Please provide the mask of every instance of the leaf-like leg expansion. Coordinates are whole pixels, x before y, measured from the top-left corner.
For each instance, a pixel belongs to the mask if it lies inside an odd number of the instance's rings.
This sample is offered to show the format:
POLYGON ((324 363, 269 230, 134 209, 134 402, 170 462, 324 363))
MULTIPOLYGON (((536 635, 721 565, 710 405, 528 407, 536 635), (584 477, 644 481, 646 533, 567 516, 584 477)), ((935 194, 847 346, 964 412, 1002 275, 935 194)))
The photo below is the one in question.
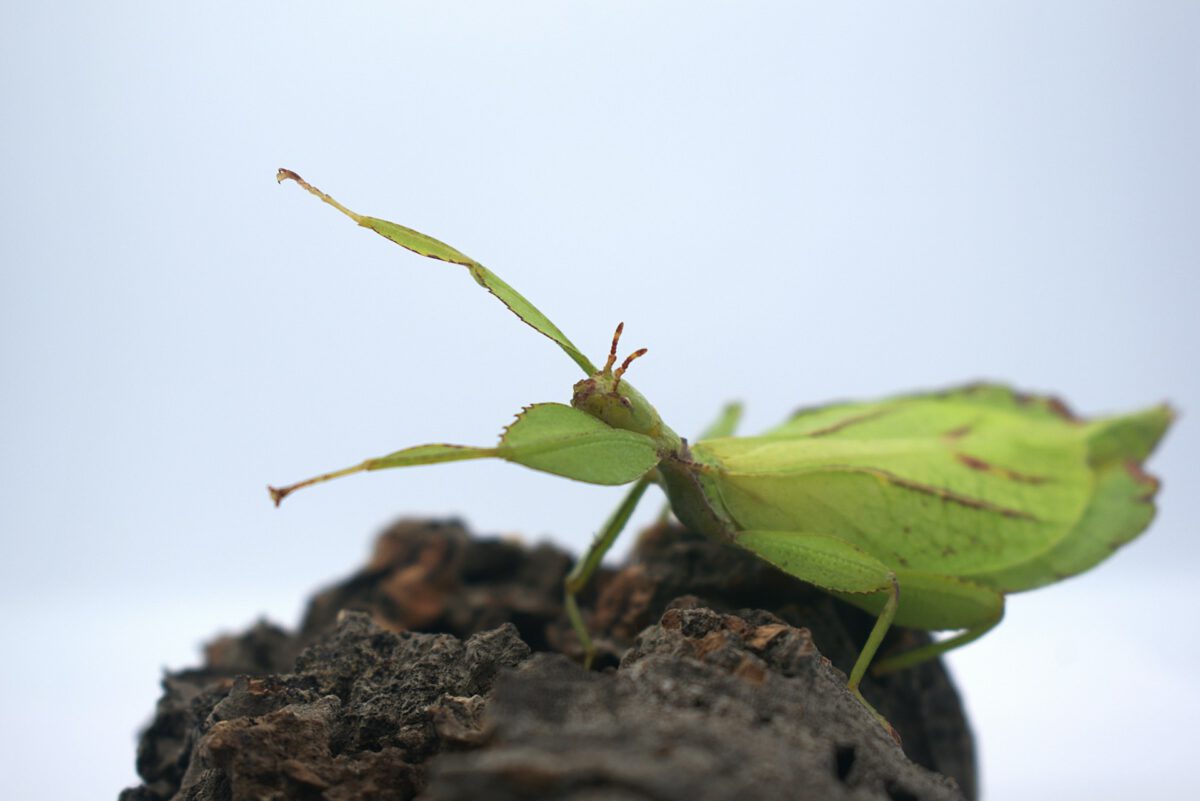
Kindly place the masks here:
POLYGON ((852 669, 847 687, 885 727, 895 737, 895 732, 887 721, 861 695, 859 684, 896 614, 899 605, 900 587, 896 574, 883 563, 850 543, 834 536, 804 532, 778 531, 745 531, 734 534, 735 542, 791 575, 824 589, 848 594, 869 595, 884 600, 876 623, 852 669))
MULTIPOLYGON (((734 401, 726 404, 716 419, 705 428, 695 440, 699 441, 723 437, 733 436, 743 414, 743 407, 741 403, 734 401)), ((671 512, 670 503, 665 503, 657 518, 658 523, 666 523, 671 512)))
POLYGON ((421 445, 362 462, 351 467, 317 476, 282 488, 269 487, 270 495, 277 505, 289 494, 300 488, 358 472, 472 459, 496 457, 534 469, 594 484, 615 485, 631 483, 653 469, 659 458, 654 441, 643 434, 612 427, 584 412, 564 404, 544 403, 527 407, 505 430, 496 448, 486 448, 444 444, 421 445))
POLYGON ((577 605, 576 596, 584 588, 627 523, 650 482, 649 477, 643 476, 633 486, 597 535, 587 551, 577 562, 565 581, 565 606, 568 617, 583 647, 585 655, 585 667, 590 667, 595 655, 595 647, 577 605))

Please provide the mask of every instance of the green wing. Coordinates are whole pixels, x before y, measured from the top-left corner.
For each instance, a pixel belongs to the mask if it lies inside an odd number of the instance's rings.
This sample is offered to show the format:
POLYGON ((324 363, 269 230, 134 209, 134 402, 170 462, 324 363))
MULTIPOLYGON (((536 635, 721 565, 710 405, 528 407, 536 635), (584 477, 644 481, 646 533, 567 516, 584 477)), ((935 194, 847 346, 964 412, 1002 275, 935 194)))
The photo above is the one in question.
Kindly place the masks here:
POLYGON ((1086 425, 1084 432, 1087 440, 1089 465, 1094 475, 1093 490, 1083 514, 1066 536, 1035 558, 1006 570, 993 572, 988 578, 995 586, 1015 585, 1021 589, 1031 589, 1083 572, 1102 561, 1147 528, 1156 513, 1154 502, 1159 486, 1159 480, 1143 471, 1142 464, 1166 431, 1174 415, 1168 406, 1156 406, 1138 413, 1100 419, 1086 425))
POLYGON ((725 512, 744 530, 820 531, 841 537, 892 567, 965 577, 1007 592, 1031 588, 1084 570, 1111 552, 1112 541, 1126 542, 1145 527, 1152 490, 1129 465, 1144 460, 1171 418, 1166 408, 1089 423, 1076 419, 1055 399, 1019 394, 1000 386, 980 384, 943 392, 899 397, 872 403, 845 403, 801 411, 781 425, 757 437, 706 439, 692 448, 696 459, 708 465, 725 512))

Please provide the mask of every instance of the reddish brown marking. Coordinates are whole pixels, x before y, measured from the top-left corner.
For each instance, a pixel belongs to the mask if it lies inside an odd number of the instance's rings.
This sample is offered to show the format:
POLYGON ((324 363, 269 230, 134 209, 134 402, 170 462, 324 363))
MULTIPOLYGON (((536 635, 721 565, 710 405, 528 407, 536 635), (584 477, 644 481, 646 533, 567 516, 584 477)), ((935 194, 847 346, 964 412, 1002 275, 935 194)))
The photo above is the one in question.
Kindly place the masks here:
POLYGON ((819 437, 839 432, 851 426, 878 418, 893 411, 891 408, 884 408, 869 412, 864 413, 846 418, 836 423, 821 429, 809 432, 808 437, 819 437))
POLYGON ((643 356, 648 352, 648 348, 641 348, 628 356, 614 374, 614 381, 612 389, 613 393, 616 393, 621 379, 633 361, 643 356))
POLYGON ((999 476, 1016 482, 1037 485, 1051 481, 1047 477, 1025 474, 1005 468, 993 465, 983 460, 965 453, 957 452, 954 456, 959 462, 972 469, 999 476))
POLYGON ((1002 506, 973 497, 961 495, 946 489, 909 480, 888 471, 875 468, 850 468, 856 472, 863 472, 879 476, 898 486, 935 497, 968 508, 997 513, 1009 518, 1037 521, 1037 517, 1027 512, 1002 506))
POLYGON ((623 321, 618 324, 613 336, 608 357, 602 372, 607 373, 611 370, 617 358, 616 354, 619 341, 623 331, 623 321))
POLYGON ((1047 408, 1061 418, 1070 422, 1081 422, 1081 419, 1071 410, 1067 404, 1058 397, 1050 396, 1045 399, 1047 408))
POLYGON ((1063 420, 1074 423, 1082 421, 1069 407, 1063 400, 1054 396, 1045 396, 1028 393, 1015 392, 1014 397, 1019 405, 1025 406, 1032 405, 1040 405, 1053 414, 1063 420))
POLYGON ((1152 502, 1160 486, 1160 481, 1155 477, 1145 472, 1140 463, 1131 460, 1124 463, 1125 469, 1136 483, 1146 488, 1145 492, 1136 499, 1141 502, 1152 502))
POLYGON ((641 348, 628 355, 616 372, 619 374, 623 374, 634 360, 643 356, 648 352, 648 348, 641 348))
MULTIPOLYGON (((959 494, 950 490, 910 480, 884 469, 864 467, 855 465, 830 464, 821 466, 820 470, 854 473, 875 476, 891 483, 891 484, 968 508, 997 513, 1005 517, 1040 522, 1038 517, 1022 510, 1005 507, 980 499, 959 494)), ((977 535, 970 533, 967 539, 974 545, 980 545, 977 535)))
POLYGON ((942 437, 949 440, 955 440, 960 439, 968 435, 973 430, 971 425, 967 424, 943 433, 942 437))
POLYGON ((983 460, 961 452, 955 454, 957 460, 969 468, 985 472, 989 472, 993 469, 990 464, 983 460))
POLYGON ((1125 469, 1134 480, 1136 482, 1143 485, 1157 487, 1158 481, 1155 477, 1145 472, 1140 463, 1130 460, 1124 463, 1125 469))
POLYGON ((952 556, 957 554, 957 552, 952 546, 948 545, 943 548, 941 552, 941 556, 946 557, 952 556))

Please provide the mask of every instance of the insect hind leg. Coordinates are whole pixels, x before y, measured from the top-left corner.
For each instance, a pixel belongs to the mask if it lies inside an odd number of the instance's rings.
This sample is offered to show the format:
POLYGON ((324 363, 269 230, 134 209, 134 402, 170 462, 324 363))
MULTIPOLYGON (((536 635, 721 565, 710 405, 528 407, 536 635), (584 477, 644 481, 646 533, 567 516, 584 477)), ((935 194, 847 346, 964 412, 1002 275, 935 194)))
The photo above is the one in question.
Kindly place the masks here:
POLYGON ((895 731, 883 716, 868 703, 861 693, 860 684, 895 617, 899 608, 902 583, 888 566, 856 546, 836 536, 813 532, 781 531, 741 531, 734 535, 735 543, 791 575, 816 586, 840 595, 853 595, 879 602, 872 610, 877 614, 877 620, 851 671, 847 688, 895 738, 895 731))
POLYGON ((907 592, 896 621, 899 625, 930 630, 959 630, 959 634, 893 655, 884 656, 871 667, 871 675, 881 675, 916 665, 974 641, 995 627, 1003 617, 1005 601, 1002 592, 962 578, 912 571, 898 571, 899 580, 907 592))

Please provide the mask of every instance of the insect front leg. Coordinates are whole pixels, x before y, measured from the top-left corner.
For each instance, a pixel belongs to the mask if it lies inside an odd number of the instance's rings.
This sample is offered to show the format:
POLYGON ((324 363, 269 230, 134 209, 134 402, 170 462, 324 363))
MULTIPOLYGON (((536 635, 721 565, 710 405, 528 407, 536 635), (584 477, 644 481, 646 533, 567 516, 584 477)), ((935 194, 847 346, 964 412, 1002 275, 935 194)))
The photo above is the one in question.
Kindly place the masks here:
POLYGON ((589 668, 595 656, 595 646, 578 607, 576 595, 584 589, 606 554, 627 523, 641 498, 652 480, 648 474, 636 482, 596 536, 589 548, 577 562, 565 580, 564 606, 572 626, 577 635, 584 650, 585 667, 589 668))

